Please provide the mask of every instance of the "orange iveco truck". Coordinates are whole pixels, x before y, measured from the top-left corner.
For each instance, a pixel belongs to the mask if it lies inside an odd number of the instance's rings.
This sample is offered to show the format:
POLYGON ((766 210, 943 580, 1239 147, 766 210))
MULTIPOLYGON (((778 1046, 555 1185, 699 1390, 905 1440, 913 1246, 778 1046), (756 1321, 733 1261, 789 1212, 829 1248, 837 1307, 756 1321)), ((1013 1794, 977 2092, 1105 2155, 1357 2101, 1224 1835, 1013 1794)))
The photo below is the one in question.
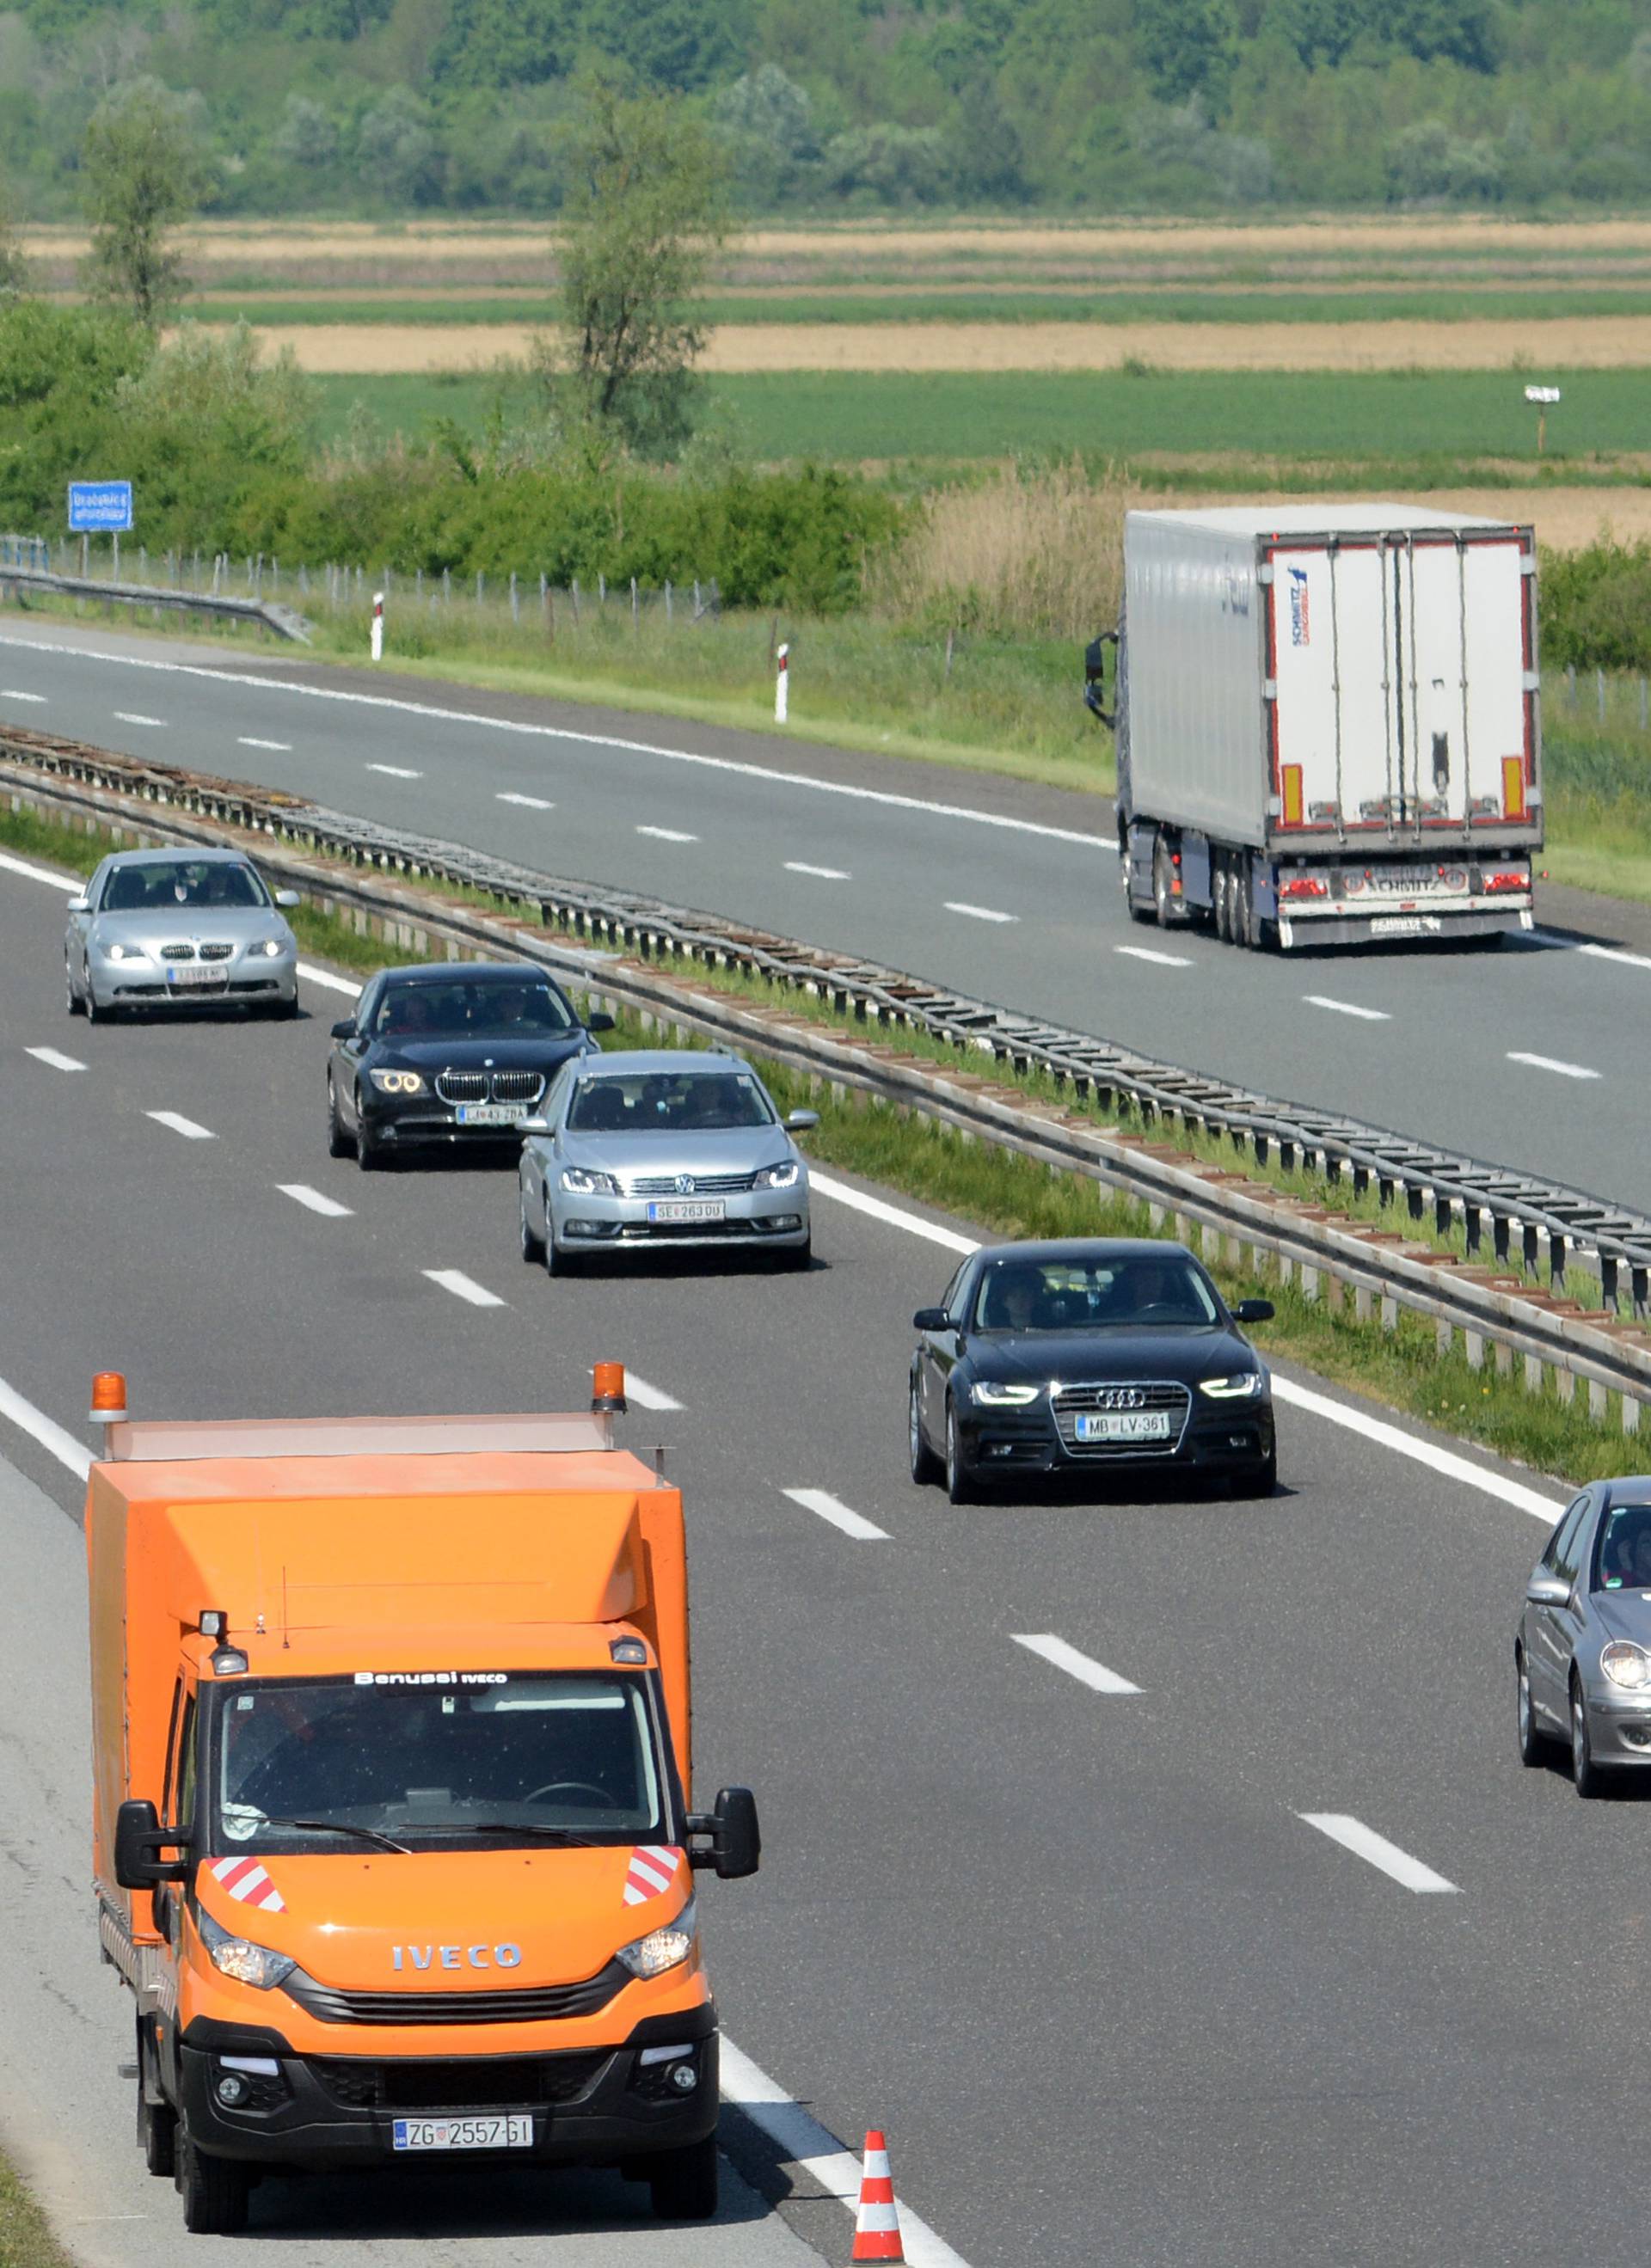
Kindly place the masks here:
POLYGON ((756 1808, 748 1789, 725 1788, 703 1816, 692 1806, 688 1588, 681 1494, 613 1440, 624 1403, 623 1367, 600 1364, 590 1415, 133 1424, 118 1373, 99 1376, 92 1415, 106 1429, 88 1496, 96 1894, 103 1953, 136 1994, 137 2133, 151 2173, 174 2176, 191 2231, 234 2234, 262 2175, 392 2164, 596 2162, 649 2184, 660 2216, 703 2218, 717 2205, 717 2021, 699 1945, 692 1869, 742 1877, 758 1867, 756 1808))

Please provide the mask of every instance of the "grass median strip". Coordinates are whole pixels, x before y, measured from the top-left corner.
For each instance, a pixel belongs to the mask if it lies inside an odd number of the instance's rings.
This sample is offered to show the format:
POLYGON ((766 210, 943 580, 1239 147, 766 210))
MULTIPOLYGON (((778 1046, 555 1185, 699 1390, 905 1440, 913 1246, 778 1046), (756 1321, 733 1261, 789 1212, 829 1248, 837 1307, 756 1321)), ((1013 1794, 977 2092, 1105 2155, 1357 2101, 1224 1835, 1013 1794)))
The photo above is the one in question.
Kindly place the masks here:
POLYGON ((56 2239, 43 2211, 13 2167, 0 2158, 0 2268, 77 2268, 71 2255, 56 2239))

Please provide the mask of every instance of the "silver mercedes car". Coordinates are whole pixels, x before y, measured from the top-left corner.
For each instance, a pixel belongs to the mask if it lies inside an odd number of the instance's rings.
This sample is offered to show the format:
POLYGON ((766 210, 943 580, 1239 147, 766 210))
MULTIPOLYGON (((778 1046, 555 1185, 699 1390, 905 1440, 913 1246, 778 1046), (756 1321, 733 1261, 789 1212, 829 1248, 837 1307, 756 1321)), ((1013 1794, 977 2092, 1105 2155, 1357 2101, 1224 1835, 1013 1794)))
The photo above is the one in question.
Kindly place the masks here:
POLYGON ((231 1002, 288 1018, 298 1015, 297 942, 280 909, 300 902, 294 891, 270 892, 252 864, 237 850, 193 849, 118 851, 101 861, 82 895, 70 901, 63 949, 68 1012, 99 1021, 120 1011, 231 1002))
POLYGON ((806 1269, 811 1252, 807 1169, 791 1137, 818 1123, 817 1113, 798 1110, 783 1119, 751 1065, 731 1053, 685 1049, 614 1053, 573 1059, 556 1076, 540 1116, 525 1120, 519 1176, 521 1256, 560 1275, 595 1253, 669 1247, 767 1248, 783 1267, 806 1269))
POLYGON ((1515 1641, 1519 1749, 1522 1763, 1534 1766, 1566 1751, 1576 1793, 1588 1799, 1609 1793, 1621 1772, 1651 1766, 1651 1476, 1631 1476, 1596 1482, 1576 1498, 1558 1523, 1529 1580, 1515 1641))

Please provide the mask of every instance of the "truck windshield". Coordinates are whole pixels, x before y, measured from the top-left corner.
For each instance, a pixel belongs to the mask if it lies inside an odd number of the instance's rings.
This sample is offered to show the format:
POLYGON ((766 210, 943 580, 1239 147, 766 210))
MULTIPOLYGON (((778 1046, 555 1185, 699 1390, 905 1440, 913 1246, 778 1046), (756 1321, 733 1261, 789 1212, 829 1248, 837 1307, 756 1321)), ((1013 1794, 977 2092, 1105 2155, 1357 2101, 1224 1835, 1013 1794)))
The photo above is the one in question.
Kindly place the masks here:
POLYGON ((638 1675, 530 1671, 399 1673, 251 1683, 220 1692, 213 1744, 211 1846, 216 1852, 340 1850, 370 1834, 413 1851, 480 1842, 623 1844, 665 1837, 665 1778, 646 1681, 638 1675))

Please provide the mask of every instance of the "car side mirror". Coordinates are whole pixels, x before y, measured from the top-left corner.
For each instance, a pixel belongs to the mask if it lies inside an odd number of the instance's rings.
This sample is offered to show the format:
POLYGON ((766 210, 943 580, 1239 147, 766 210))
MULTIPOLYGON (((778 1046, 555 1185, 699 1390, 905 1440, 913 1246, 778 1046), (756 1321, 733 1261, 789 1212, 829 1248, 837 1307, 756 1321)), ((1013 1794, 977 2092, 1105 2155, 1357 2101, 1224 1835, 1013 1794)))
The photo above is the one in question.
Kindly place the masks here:
POLYGON ((912 1325, 915 1329, 927 1332, 943 1331, 950 1328, 946 1309, 942 1306, 920 1308, 913 1315, 912 1325))
POLYGON ((1529 1580, 1525 1594, 1527 1602, 1533 1605, 1559 1608, 1566 1607, 1571 1600, 1573 1586, 1570 1580, 1539 1568, 1529 1580))
POLYGON ((784 1122, 786 1130, 792 1132, 804 1132, 817 1127, 820 1123, 820 1113, 808 1109, 800 1109, 789 1112, 784 1122))
POLYGON ((336 1040, 346 1040, 353 1036, 356 1031, 356 1025, 353 1019, 345 1019, 333 1024, 331 1027, 331 1036, 336 1040))
POLYGON ((517 1123, 517 1131, 525 1136, 547 1136, 550 1130, 549 1123, 544 1116, 536 1116, 523 1118, 517 1123))
POLYGON ((84 895, 78 895, 68 902, 66 911, 72 916, 88 913, 91 909, 90 900, 84 895))
POLYGON ((190 1863, 187 1859, 164 1859, 158 1855, 164 1847, 187 1850, 192 1839, 184 1827, 162 1828, 154 1803, 145 1799, 123 1801, 116 1815, 114 1865, 116 1883, 123 1889, 140 1889, 188 1879, 190 1863))
POLYGON ((293 890, 276 890, 273 896, 276 907, 288 909, 296 908, 303 902, 301 894, 293 890))
POLYGON ((1274 1304, 1267 1299, 1248 1299, 1239 1302, 1233 1311, 1235 1320, 1241 1323, 1261 1323, 1273 1319, 1276 1313, 1274 1304))
POLYGON ((614 1031, 616 1027, 616 1020, 610 1012, 597 1011, 591 1013, 586 1018, 586 1028, 593 1034, 614 1031))
POLYGON ((690 1864, 711 1867, 720 1880, 741 1879, 756 1873, 760 1863, 761 1838, 755 1800, 750 1788, 732 1786, 719 1791, 711 1815, 690 1815, 686 1823, 689 1834, 708 1836, 709 1848, 690 1851, 690 1864))

